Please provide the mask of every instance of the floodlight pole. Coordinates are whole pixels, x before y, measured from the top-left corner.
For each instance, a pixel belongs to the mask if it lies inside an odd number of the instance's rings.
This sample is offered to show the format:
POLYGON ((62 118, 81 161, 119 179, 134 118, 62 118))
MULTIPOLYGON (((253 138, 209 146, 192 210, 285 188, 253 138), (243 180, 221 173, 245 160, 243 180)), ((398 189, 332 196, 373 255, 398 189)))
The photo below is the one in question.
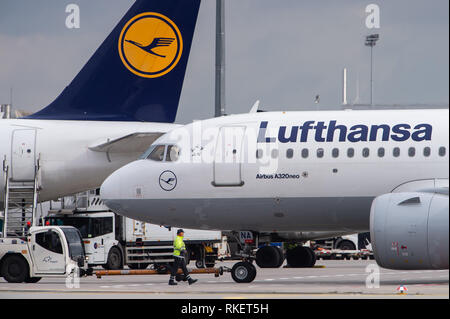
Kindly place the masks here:
POLYGON ((225 5, 224 0, 216 0, 216 70, 215 93, 215 117, 219 117, 226 114, 225 109, 225 5))
POLYGON ((376 44, 376 43, 379 39, 379 34, 373 34, 368 36, 367 35, 365 45, 370 47, 371 52, 370 55, 371 62, 370 63, 370 105, 373 106, 373 48, 376 44))
POLYGON ((370 88, 371 86, 370 95, 370 105, 373 106, 373 46, 374 45, 370 46, 370 57, 371 61, 370 80, 370 88))

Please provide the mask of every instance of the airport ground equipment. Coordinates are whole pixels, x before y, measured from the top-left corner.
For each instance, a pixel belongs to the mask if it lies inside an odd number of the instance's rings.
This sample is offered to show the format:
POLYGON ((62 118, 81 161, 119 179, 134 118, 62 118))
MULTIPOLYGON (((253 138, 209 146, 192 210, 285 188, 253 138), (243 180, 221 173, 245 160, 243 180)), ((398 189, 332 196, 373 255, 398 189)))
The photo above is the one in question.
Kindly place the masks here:
POLYGON ((363 233, 357 234, 359 233, 345 235, 313 241, 312 245, 316 247, 321 247, 330 250, 352 250, 371 249, 370 240, 370 233, 363 233))
POLYGON ((3 200, 4 204, 3 220, 0 241, 0 277, 4 277, 7 282, 18 283, 24 282, 29 283, 37 282, 43 277, 66 276, 78 270, 84 274, 88 273, 86 256, 79 231, 73 227, 41 227, 37 226, 36 210, 40 188, 39 183, 40 170, 39 163, 39 157, 34 154, 34 133, 29 130, 17 130, 16 137, 23 142, 13 147, 11 162, 4 158, 2 167, 5 187, 3 200))
POLYGON ((35 283, 44 277, 54 277, 67 276, 73 273, 83 276, 90 273, 79 231, 73 227, 38 226, 29 228, 25 237, 14 237, 10 235, 0 238, 0 277, 11 283, 35 283), (76 270, 80 270, 79 274, 76 270))
POLYGON ((11 161, 9 161, 4 156, 2 168, 4 178, 3 185, 5 185, 3 202, 4 203, 3 229, 2 227, 3 236, 22 237, 26 236, 30 227, 36 225, 35 218, 39 192, 39 178, 40 172, 39 157, 35 157, 33 139, 35 133, 30 130, 20 130, 15 132, 17 138, 23 142, 13 148, 11 161))
POLYGON ((320 247, 314 251, 317 259, 327 260, 331 259, 332 260, 347 260, 354 259, 352 260, 366 259, 364 260, 371 259, 375 259, 372 251, 367 249, 355 250, 350 250, 330 249, 332 250, 321 248, 320 247))
MULTIPOLYGON (((161 268, 157 269, 133 270, 134 269, 126 270, 100 270, 93 272, 96 277, 100 279, 104 276, 111 276, 134 275, 169 275, 171 271, 167 268, 161 268)), ((228 272, 231 270, 226 267, 215 267, 217 268, 189 269, 189 274, 212 274, 216 277, 223 276, 224 272, 228 272)), ((176 280, 180 281, 184 280, 184 276, 182 271, 180 268, 177 273, 176 280)))
POLYGON ((318 240, 311 241, 310 244, 314 251, 317 259, 327 259, 340 260, 347 259, 345 260, 354 259, 354 260, 361 259, 374 259, 372 248, 370 242, 370 233, 361 233, 359 234, 353 234, 318 240))
MULTIPOLYGON (((89 266, 102 266, 108 270, 120 270, 126 265, 133 270, 145 269, 150 265, 160 268, 173 261, 173 240, 176 235, 177 228, 165 227, 141 222, 115 214, 105 207, 94 190, 70 197, 65 197, 61 203, 53 203, 45 222, 51 225, 68 225, 76 227, 81 232, 87 256, 89 256, 89 266)), ((188 251, 187 262, 195 260, 196 268, 213 268, 218 258, 218 251, 217 244, 222 242, 222 233, 217 231, 210 231, 186 229, 184 241, 188 251)))

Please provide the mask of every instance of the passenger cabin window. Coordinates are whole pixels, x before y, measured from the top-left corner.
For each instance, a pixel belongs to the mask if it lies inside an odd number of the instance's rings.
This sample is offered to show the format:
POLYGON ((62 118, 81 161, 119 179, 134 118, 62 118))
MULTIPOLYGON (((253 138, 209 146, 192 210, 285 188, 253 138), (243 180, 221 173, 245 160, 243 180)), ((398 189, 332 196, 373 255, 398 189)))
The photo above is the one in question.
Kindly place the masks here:
POLYGON ((271 157, 274 159, 278 158, 279 153, 278 150, 279 149, 273 149, 271 152, 271 157))
POLYGON ((444 157, 446 154, 446 147, 440 147, 439 150, 439 156, 444 157))
POLYGON ((354 148, 348 148, 347 152, 347 156, 350 158, 353 158, 355 153, 355 152, 354 148))
POLYGON ((378 149, 378 156, 381 158, 385 156, 385 149, 382 147, 378 149))
POLYGON ((304 159, 308 158, 309 154, 309 150, 305 148, 305 149, 302 150, 302 158, 306 158, 304 159))
POLYGON ((286 157, 289 159, 292 159, 294 154, 294 150, 292 149, 288 149, 286 153, 286 157))
POLYGON ((263 151, 262 149, 258 149, 256 153, 256 157, 257 159, 261 159, 263 155, 263 151))
POLYGON ((335 158, 339 157, 339 150, 338 148, 334 148, 332 151, 332 157, 335 158))
POLYGON ((319 158, 323 158, 324 154, 324 150, 323 148, 319 148, 318 150, 317 148, 317 157, 319 158))
POLYGON ((400 149, 399 147, 395 147, 393 150, 393 156, 395 157, 399 157, 400 155, 400 149))
POLYGON ((363 157, 365 158, 369 157, 370 153, 370 149, 368 148, 364 148, 362 152, 363 157))
POLYGON ((408 150, 408 153, 409 157, 414 157, 416 152, 416 149, 414 147, 410 147, 408 150))
POLYGON ((423 151, 423 155, 426 157, 429 157, 431 154, 431 148, 429 147, 425 147, 423 151))

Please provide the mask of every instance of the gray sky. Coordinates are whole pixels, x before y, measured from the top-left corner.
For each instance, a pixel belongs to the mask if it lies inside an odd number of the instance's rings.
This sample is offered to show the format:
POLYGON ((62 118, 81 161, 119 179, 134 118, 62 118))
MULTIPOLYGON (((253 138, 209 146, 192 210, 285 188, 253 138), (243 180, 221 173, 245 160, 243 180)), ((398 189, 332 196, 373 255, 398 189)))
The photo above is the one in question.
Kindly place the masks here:
MULTIPOLYGON (((449 104, 449 0, 384 0, 378 1, 336 0, 227 0, 226 5, 227 50, 226 61, 226 94, 227 114, 247 112, 257 99, 261 99, 261 108, 267 110, 298 110, 317 109, 313 102, 316 94, 320 94, 321 98, 319 106, 324 109, 340 108, 342 67, 348 67, 349 100, 354 101, 356 94, 356 83, 359 74, 360 103, 369 102, 369 67, 370 51, 364 44, 364 37, 371 33, 379 33, 381 38, 375 49, 374 101, 381 104, 449 104), (371 31, 365 27, 366 6, 372 3, 379 4, 381 11, 381 29, 371 31)), ((14 108, 30 111, 36 111, 48 105, 75 76, 131 5, 133 0, 35 0, 0 0, 0 103, 8 103, 10 87, 14 87, 14 108), (81 29, 70 30, 65 27, 65 6, 70 3, 79 4, 81 12, 81 29)), ((176 122, 182 123, 212 117, 214 113, 215 27, 215 0, 203 0, 176 122)))

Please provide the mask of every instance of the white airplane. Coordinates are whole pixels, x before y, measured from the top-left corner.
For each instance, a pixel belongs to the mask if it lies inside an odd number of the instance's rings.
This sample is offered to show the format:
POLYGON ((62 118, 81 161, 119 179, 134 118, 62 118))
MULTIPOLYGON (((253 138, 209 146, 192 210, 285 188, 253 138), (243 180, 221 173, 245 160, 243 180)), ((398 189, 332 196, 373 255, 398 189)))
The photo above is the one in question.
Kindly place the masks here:
MULTIPOLYGON (((371 231, 372 243, 377 261, 383 267, 397 269, 435 269, 448 268, 448 224, 449 211, 448 182, 449 110, 389 110, 294 112, 257 112, 255 107, 250 114, 228 116, 197 122, 175 130, 159 138, 140 159, 123 167, 106 179, 101 188, 101 196, 109 207, 120 214, 151 223, 184 227, 236 231, 248 230, 256 233, 289 234, 300 241, 347 232, 351 233, 371 231)), ((288 263, 305 266, 314 264, 314 258, 306 248, 299 247, 287 253, 288 263)), ((234 266, 233 277, 238 282, 250 282, 256 273, 252 265, 245 261, 234 266)), ((261 261, 274 251, 264 247, 265 253, 261 253, 261 261)))
POLYGON ((38 180, 39 200, 44 201, 98 187, 109 174, 123 165, 137 158, 157 137, 179 126, 174 124, 201 0, 137 0, 72 82, 55 101, 41 111, 22 119, 0 120, 0 157, 3 162, 0 179, 0 210, 5 207, 5 181, 20 187, 33 180, 38 180))

